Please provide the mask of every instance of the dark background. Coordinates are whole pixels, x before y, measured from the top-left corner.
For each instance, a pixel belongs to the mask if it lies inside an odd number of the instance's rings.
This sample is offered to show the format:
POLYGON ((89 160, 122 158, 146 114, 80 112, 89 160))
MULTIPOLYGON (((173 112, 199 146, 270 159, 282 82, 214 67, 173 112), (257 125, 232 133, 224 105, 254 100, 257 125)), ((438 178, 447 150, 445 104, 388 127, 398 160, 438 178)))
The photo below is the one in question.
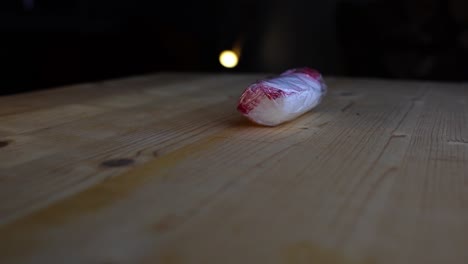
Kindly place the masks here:
POLYGON ((266 1, 234 0, 200 1, 87 0, 1 0, 0 8, 0 94, 14 93, 70 84, 163 71, 230 72, 265 72, 278 73, 290 67, 310 66, 328 75, 452 81, 467 80, 468 60, 468 4, 463 0, 396 0, 392 1, 350 0, 312 0, 266 1), (234 43, 242 43, 241 63, 235 69, 225 69, 218 63, 218 55, 223 50, 232 48, 234 43))

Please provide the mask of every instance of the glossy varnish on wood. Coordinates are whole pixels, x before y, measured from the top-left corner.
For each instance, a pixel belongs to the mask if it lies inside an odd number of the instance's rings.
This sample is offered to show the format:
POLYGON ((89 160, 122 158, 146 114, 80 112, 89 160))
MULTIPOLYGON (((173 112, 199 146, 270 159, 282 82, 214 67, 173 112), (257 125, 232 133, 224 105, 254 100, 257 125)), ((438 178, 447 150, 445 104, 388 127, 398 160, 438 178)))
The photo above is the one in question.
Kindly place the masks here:
POLYGON ((329 94, 319 107, 292 122, 273 128, 251 125, 235 111, 236 100, 246 85, 265 75, 159 74, 9 96, 0 97, 0 263, 332 263, 336 264, 373 263, 468 263, 468 87, 463 84, 328 78, 329 94))

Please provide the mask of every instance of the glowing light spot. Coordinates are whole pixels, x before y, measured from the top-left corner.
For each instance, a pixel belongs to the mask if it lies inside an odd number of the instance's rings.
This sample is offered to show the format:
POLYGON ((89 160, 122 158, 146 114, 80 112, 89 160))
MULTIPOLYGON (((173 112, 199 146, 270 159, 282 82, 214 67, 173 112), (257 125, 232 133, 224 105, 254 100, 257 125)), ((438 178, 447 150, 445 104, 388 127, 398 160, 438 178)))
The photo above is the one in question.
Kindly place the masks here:
POLYGON ((229 50, 222 51, 219 57, 219 61, 221 64, 223 66, 227 68, 233 68, 237 66, 238 62, 239 59, 237 54, 233 51, 229 50))

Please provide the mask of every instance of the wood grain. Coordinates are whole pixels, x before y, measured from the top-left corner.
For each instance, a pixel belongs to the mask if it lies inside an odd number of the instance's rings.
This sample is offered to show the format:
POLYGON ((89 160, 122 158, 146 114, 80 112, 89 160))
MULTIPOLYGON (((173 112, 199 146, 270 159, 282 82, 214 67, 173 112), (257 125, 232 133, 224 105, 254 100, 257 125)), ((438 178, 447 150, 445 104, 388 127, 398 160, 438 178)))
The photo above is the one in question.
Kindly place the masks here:
POLYGON ((224 75, 166 73, 69 87, 0 98, 0 263, 327 263, 341 264, 410 263, 466 263, 468 242, 468 87, 464 84, 377 80, 372 79, 326 78, 331 90, 319 107, 295 120, 275 128, 255 126, 244 119, 235 111, 236 100, 246 85, 265 75, 224 75))

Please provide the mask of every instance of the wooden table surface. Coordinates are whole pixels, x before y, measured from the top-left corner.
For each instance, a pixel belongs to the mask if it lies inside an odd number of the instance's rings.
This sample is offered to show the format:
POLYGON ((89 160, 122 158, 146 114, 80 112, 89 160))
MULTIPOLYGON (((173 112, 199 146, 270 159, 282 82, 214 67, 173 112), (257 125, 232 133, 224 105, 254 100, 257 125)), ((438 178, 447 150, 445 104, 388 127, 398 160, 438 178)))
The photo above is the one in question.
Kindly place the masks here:
POLYGON ((312 263, 326 264, 429 263, 468 263, 468 87, 464 84, 455 84, 339 78, 326 78, 330 88, 327 97, 319 107, 292 122, 273 128, 252 125, 235 111, 236 100, 246 85, 266 75, 192 74, 165 73, 61 88, 31 93, 0 97, 0 263, 158 263, 169 264, 192 263, 312 263))

